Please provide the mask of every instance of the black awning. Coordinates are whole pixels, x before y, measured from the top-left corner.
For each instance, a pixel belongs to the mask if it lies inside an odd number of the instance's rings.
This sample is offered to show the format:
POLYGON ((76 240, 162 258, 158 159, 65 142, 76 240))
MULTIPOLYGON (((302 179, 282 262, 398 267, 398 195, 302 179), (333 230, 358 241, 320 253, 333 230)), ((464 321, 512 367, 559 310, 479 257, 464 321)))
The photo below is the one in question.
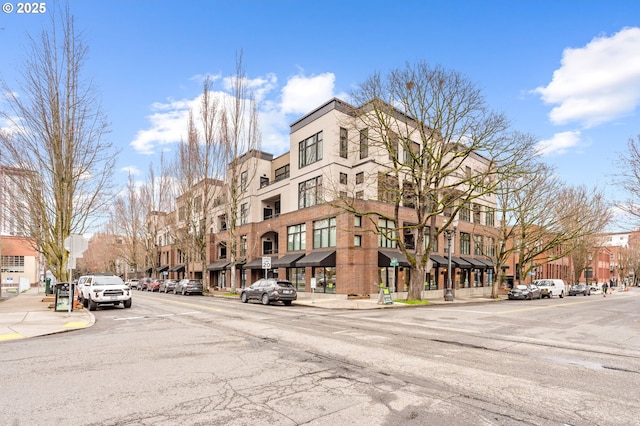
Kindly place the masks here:
MULTIPOLYGON (((243 269, 263 269, 262 266, 262 261, 263 257, 258 257, 243 265, 242 266, 243 269)), ((272 265, 275 260, 279 259, 275 256, 264 256, 266 257, 270 257, 272 265)))
POLYGON ((493 261, 489 259, 483 258, 475 258, 476 261, 482 263, 487 268, 495 268, 495 265, 493 261))
POLYGON ((289 254, 282 257, 272 262, 272 268, 285 268, 296 267, 295 263, 304 256, 304 253, 297 254, 289 254))
POLYGON ((183 264, 179 265, 177 265, 169 269, 169 272, 183 272, 185 269, 185 265, 183 264))
POLYGON ((473 268, 479 268, 484 269, 487 267, 485 263, 482 262, 478 259, 474 258, 462 257, 463 260, 471 264, 473 268))
POLYGON ((410 265, 405 255, 399 251, 389 250, 378 250, 378 267, 391 267, 391 263, 392 259, 396 259, 398 263, 398 266, 409 267, 410 265))
POLYGON ((336 267, 336 251, 317 251, 309 254, 304 257, 296 262, 297 267, 336 267))
POLYGON ((447 267, 448 263, 448 259, 440 255, 431 255, 429 256, 432 262, 434 267, 447 267))
POLYGON ((169 266, 167 265, 163 266, 162 266, 158 268, 157 267, 157 272, 163 272, 168 270, 169 268, 169 266))
POLYGON ((455 256, 451 256, 452 262, 454 266, 459 268, 468 269, 472 267, 472 265, 468 262, 459 257, 455 256))
POLYGON ((212 271, 219 271, 225 269, 231 262, 227 260, 223 260, 225 261, 221 261, 210 263, 212 264, 207 265, 207 270, 212 271))

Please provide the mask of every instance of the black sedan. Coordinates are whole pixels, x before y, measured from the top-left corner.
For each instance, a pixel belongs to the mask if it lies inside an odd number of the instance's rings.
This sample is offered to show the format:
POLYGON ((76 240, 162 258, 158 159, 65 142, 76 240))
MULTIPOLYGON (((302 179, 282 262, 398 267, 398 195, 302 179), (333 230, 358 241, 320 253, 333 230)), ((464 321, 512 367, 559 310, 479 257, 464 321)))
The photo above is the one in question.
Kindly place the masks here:
POLYGON ((259 300, 265 305, 267 305, 274 301, 281 301, 286 305, 291 305, 292 301, 297 300, 297 293, 295 288, 292 283, 286 280, 280 280, 272 278, 267 279, 261 279, 257 281, 250 286, 241 291, 240 298, 243 303, 246 303, 250 300, 259 300))
POLYGON ((569 290, 569 296, 575 296, 579 294, 581 294, 584 296, 590 296, 591 292, 591 287, 586 285, 585 283, 580 283, 572 285, 571 286, 569 290))
POLYGON ((524 300, 529 299, 529 300, 542 298, 541 290, 537 286, 533 285, 517 285, 508 293, 508 299, 511 300, 521 299, 524 300))

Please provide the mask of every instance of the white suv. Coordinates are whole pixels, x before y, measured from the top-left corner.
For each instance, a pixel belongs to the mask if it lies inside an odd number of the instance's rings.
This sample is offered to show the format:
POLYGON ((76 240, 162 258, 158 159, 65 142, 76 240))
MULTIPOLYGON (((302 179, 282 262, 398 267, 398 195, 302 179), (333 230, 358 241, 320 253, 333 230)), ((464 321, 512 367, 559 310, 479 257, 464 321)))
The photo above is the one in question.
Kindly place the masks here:
POLYGON ((88 307, 90 311, 95 311, 99 305, 108 304, 118 306, 122 301, 124 308, 130 308, 132 304, 132 296, 131 289, 118 276, 112 275, 97 275, 89 275, 80 277, 78 281, 79 291, 79 297, 82 302, 84 307, 88 307))

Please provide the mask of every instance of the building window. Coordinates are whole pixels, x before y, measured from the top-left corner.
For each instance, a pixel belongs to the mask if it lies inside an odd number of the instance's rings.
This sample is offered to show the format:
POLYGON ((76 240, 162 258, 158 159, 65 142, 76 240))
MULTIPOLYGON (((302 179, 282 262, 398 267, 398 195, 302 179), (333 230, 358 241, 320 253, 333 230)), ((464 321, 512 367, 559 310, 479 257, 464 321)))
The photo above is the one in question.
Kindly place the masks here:
POLYGON ((404 149, 404 164, 412 167, 416 167, 420 164, 419 160, 420 154, 420 144, 415 142, 408 142, 410 147, 404 149))
POLYGON ((306 224, 299 224, 287 227, 287 251, 296 251, 305 250, 306 246, 306 224))
POLYGON ((0 268, 2 273, 25 273, 25 256, 12 256, 8 255, 1 257, 0 268))
POLYGON ((490 226, 495 226, 495 209, 487 207, 485 213, 485 225, 490 226))
POLYGON ((378 173, 378 200, 389 203, 394 203, 398 200, 399 190, 399 182, 397 176, 387 175, 383 173, 378 173))
POLYGON ((403 232, 404 236, 404 241, 405 245, 408 250, 412 250, 415 249, 415 237, 413 232, 412 229, 409 229, 405 228, 403 232))
POLYGON ((469 233, 465 233, 461 232, 460 235, 460 254, 465 255, 469 255, 470 253, 471 237, 469 233))
POLYGON ((300 209, 313 206, 320 203, 322 198, 322 177, 320 176, 315 178, 308 180, 299 184, 299 207, 300 209))
POLYGON ((362 245, 362 236, 360 235, 354 235, 354 246, 357 247, 361 247, 362 245))
POLYGON ((364 129, 360 131, 360 136, 359 149, 360 159, 364 159, 364 158, 368 157, 368 149, 369 145, 368 134, 368 129, 364 129))
POLYGON ((468 203, 465 203, 461 208, 459 212, 459 220, 461 221, 470 222, 471 220, 471 214, 470 210, 469 205, 468 203))
POLYGON ((487 256, 494 257, 496 253, 495 252, 495 241, 493 237, 487 237, 486 242, 486 252, 487 256))
POLYGON ((362 172, 358 172, 355 178, 356 184, 362 184, 364 181, 364 173, 362 172))
POLYGON ((240 220, 240 224, 243 225, 247 223, 248 221, 248 203, 243 203, 242 205, 241 203, 240 220))
POLYGON ((226 259, 227 257, 227 249, 225 241, 218 244, 218 259, 226 259))
POLYGON ((322 131, 312 136, 299 143, 299 168, 306 166, 322 159, 322 150, 323 140, 322 131))
POLYGON ((364 191, 356 191, 355 198, 359 200, 363 200, 364 198, 364 191))
POLYGON ((397 161, 398 157, 398 135, 393 132, 389 131, 388 133, 389 149, 389 160, 394 160, 394 162, 397 161))
POLYGON ((289 177, 289 164, 287 164, 275 170, 275 174, 274 179, 276 182, 285 179, 289 177))
POLYGON ((397 246, 395 224, 393 220, 384 219, 380 218, 378 221, 378 246, 385 248, 396 248, 397 246))
POLYGON ((240 179, 241 183, 241 190, 242 192, 246 192, 248 185, 248 171, 244 171, 242 172, 241 173, 240 179))
POLYGON ((305 268, 287 268, 287 278, 297 289, 297 291, 302 291, 302 292, 306 291, 305 276, 305 268))
POLYGON ((336 247, 336 218, 335 218, 326 219, 314 222, 313 225, 314 240, 313 241, 313 248, 317 248, 336 247))
POLYGON ((340 184, 346 185, 348 177, 346 173, 342 173, 341 171, 340 176, 340 184))
POLYGON ((240 238, 240 243, 239 254, 241 257, 245 257, 247 254, 247 235, 242 235, 240 238))
POLYGON ((416 198, 415 189, 413 182, 406 180, 403 182, 402 197, 402 203, 404 207, 411 208, 415 208, 416 204, 415 203, 416 198))
POLYGON ((219 216, 220 230, 223 231, 227 230, 226 216, 219 216))
POLYGON ((340 157, 344 158, 348 158, 348 132, 346 128, 341 127, 340 130, 340 147, 339 145, 340 153, 340 157))
POLYGON ((483 255, 483 236, 479 235, 474 235, 474 255, 479 256, 483 255))
POLYGON ((361 227, 362 225, 362 216, 358 215, 355 215, 354 218, 354 226, 357 227, 361 227))
POLYGON ((473 204, 473 222, 477 224, 480 224, 481 218, 481 212, 480 214, 481 206, 478 204, 473 204))

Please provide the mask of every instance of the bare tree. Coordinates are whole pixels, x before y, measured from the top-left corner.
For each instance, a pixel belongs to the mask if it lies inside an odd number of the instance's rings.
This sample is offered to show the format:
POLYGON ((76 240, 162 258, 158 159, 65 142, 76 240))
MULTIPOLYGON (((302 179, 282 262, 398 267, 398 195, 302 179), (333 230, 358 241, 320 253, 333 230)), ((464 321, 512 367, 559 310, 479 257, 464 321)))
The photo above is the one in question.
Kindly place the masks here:
POLYGON ((187 126, 187 140, 180 143, 175 166, 177 197, 177 220, 175 230, 175 243, 183 254, 188 274, 191 268, 197 266, 202 272, 204 287, 209 288, 206 266, 208 261, 207 250, 209 245, 210 231, 213 221, 212 209, 221 197, 224 189, 220 177, 224 172, 224 149, 218 137, 219 119, 219 99, 212 93, 212 81, 206 76, 198 112, 190 111, 187 126))
POLYGON ((128 273, 129 269, 133 268, 136 274, 144 266, 145 247, 144 240, 145 232, 146 210, 141 199, 141 191, 134 179, 133 175, 129 174, 127 185, 125 189, 116 199, 110 212, 110 218, 106 228, 109 234, 122 238, 123 243, 117 247, 118 251, 112 254, 123 260, 127 266, 124 272, 128 273))
POLYGON ((360 130, 360 140, 356 141, 356 148, 362 157, 363 148, 369 150, 368 155, 385 171, 368 177, 367 181, 378 186, 377 198, 394 206, 393 212, 389 214, 379 211, 361 211, 357 202, 349 202, 357 197, 341 197, 336 204, 342 208, 370 218, 377 231, 395 242, 410 263, 411 275, 408 298, 420 300, 425 274, 430 267, 429 255, 437 237, 450 227, 460 210, 469 206, 472 201, 489 207, 495 203, 493 193, 499 182, 523 172, 517 167, 531 151, 532 141, 529 137, 510 131, 508 120, 501 114, 490 111, 479 89, 459 73, 422 63, 391 71, 386 77, 376 73, 357 88, 351 96, 358 103, 350 127, 360 130), (402 223, 400 210, 407 207, 413 211, 413 218, 402 223), (412 233, 415 251, 410 250, 402 237, 407 233, 412 233), (378 227, 378 218, 386 219, 394 225, 386 230, 378 227))
POLYGON ((258 113, 257 102, 247 80, 242 59, 242 52, 236 57, 236 67, 235 74, 231 79, 231 96, 221 107, 221 134, 222 156, 227 166, 226 177, 227 181, 225 198, 226 208, 225 212, 228 235, 226 246, 229 256, 231 272, 231 289, 236 289, 236 264, 239 258, 239 242, 238 227, 245 223, 249 214, 249 202, 243 202, 249 195, 247 191, 256 174, 256 167, 252 167, 256 158, 256 154, 261 145, 261 136, 258 124, 258 113))
POLYGON ((640 224, 640 134, 635 139, 630 138, 627 145, 627 151, 619 154, 617 170, 619 170, 617 177, 618 182, 625 191, 628 197, 626 200, 617 201, 617 207, 628 215, 636 227, 640 224))
POLYGON ((160 157, 159 175, 155 170, 153 164, 150 164, 145 182, 140 190, 140 201, 144 209, 145 221, 143 240, 145 255, 144 263, 147 269, 157 269, 160 265, 160 258, 159 235, 164 231, 171 226, 172 216, 166 213, 173 211, 173 192, 172 194, 173 181, 169 173, 170 165, 166 164, 163 156, 160 157))
POLYGON ((36 38, 31 37, 31 51, 21 72, 22 80, 16 91, 4 80, 1 84, 11 110, 0 112, 1 116, 10 123, 11 135, 1 141, 2 163, 29 171, 34 178, 15 181, 20 194, 24 197, 29 210, 13 212, 18 219, 24 234, 32 237, 56 277, 60 280, 66 279, 68 254, 63 247, 63 240, 73 233, 83 233, 90 227, 97 214, 105 212, 110 192, 116 152, 110 144, 104 141, 107 125, 94 85, 81 73, 89 51, 83 39, 76 31, 74 19, 67 8, 64 12, 52 12, 51 28, 36 38))

